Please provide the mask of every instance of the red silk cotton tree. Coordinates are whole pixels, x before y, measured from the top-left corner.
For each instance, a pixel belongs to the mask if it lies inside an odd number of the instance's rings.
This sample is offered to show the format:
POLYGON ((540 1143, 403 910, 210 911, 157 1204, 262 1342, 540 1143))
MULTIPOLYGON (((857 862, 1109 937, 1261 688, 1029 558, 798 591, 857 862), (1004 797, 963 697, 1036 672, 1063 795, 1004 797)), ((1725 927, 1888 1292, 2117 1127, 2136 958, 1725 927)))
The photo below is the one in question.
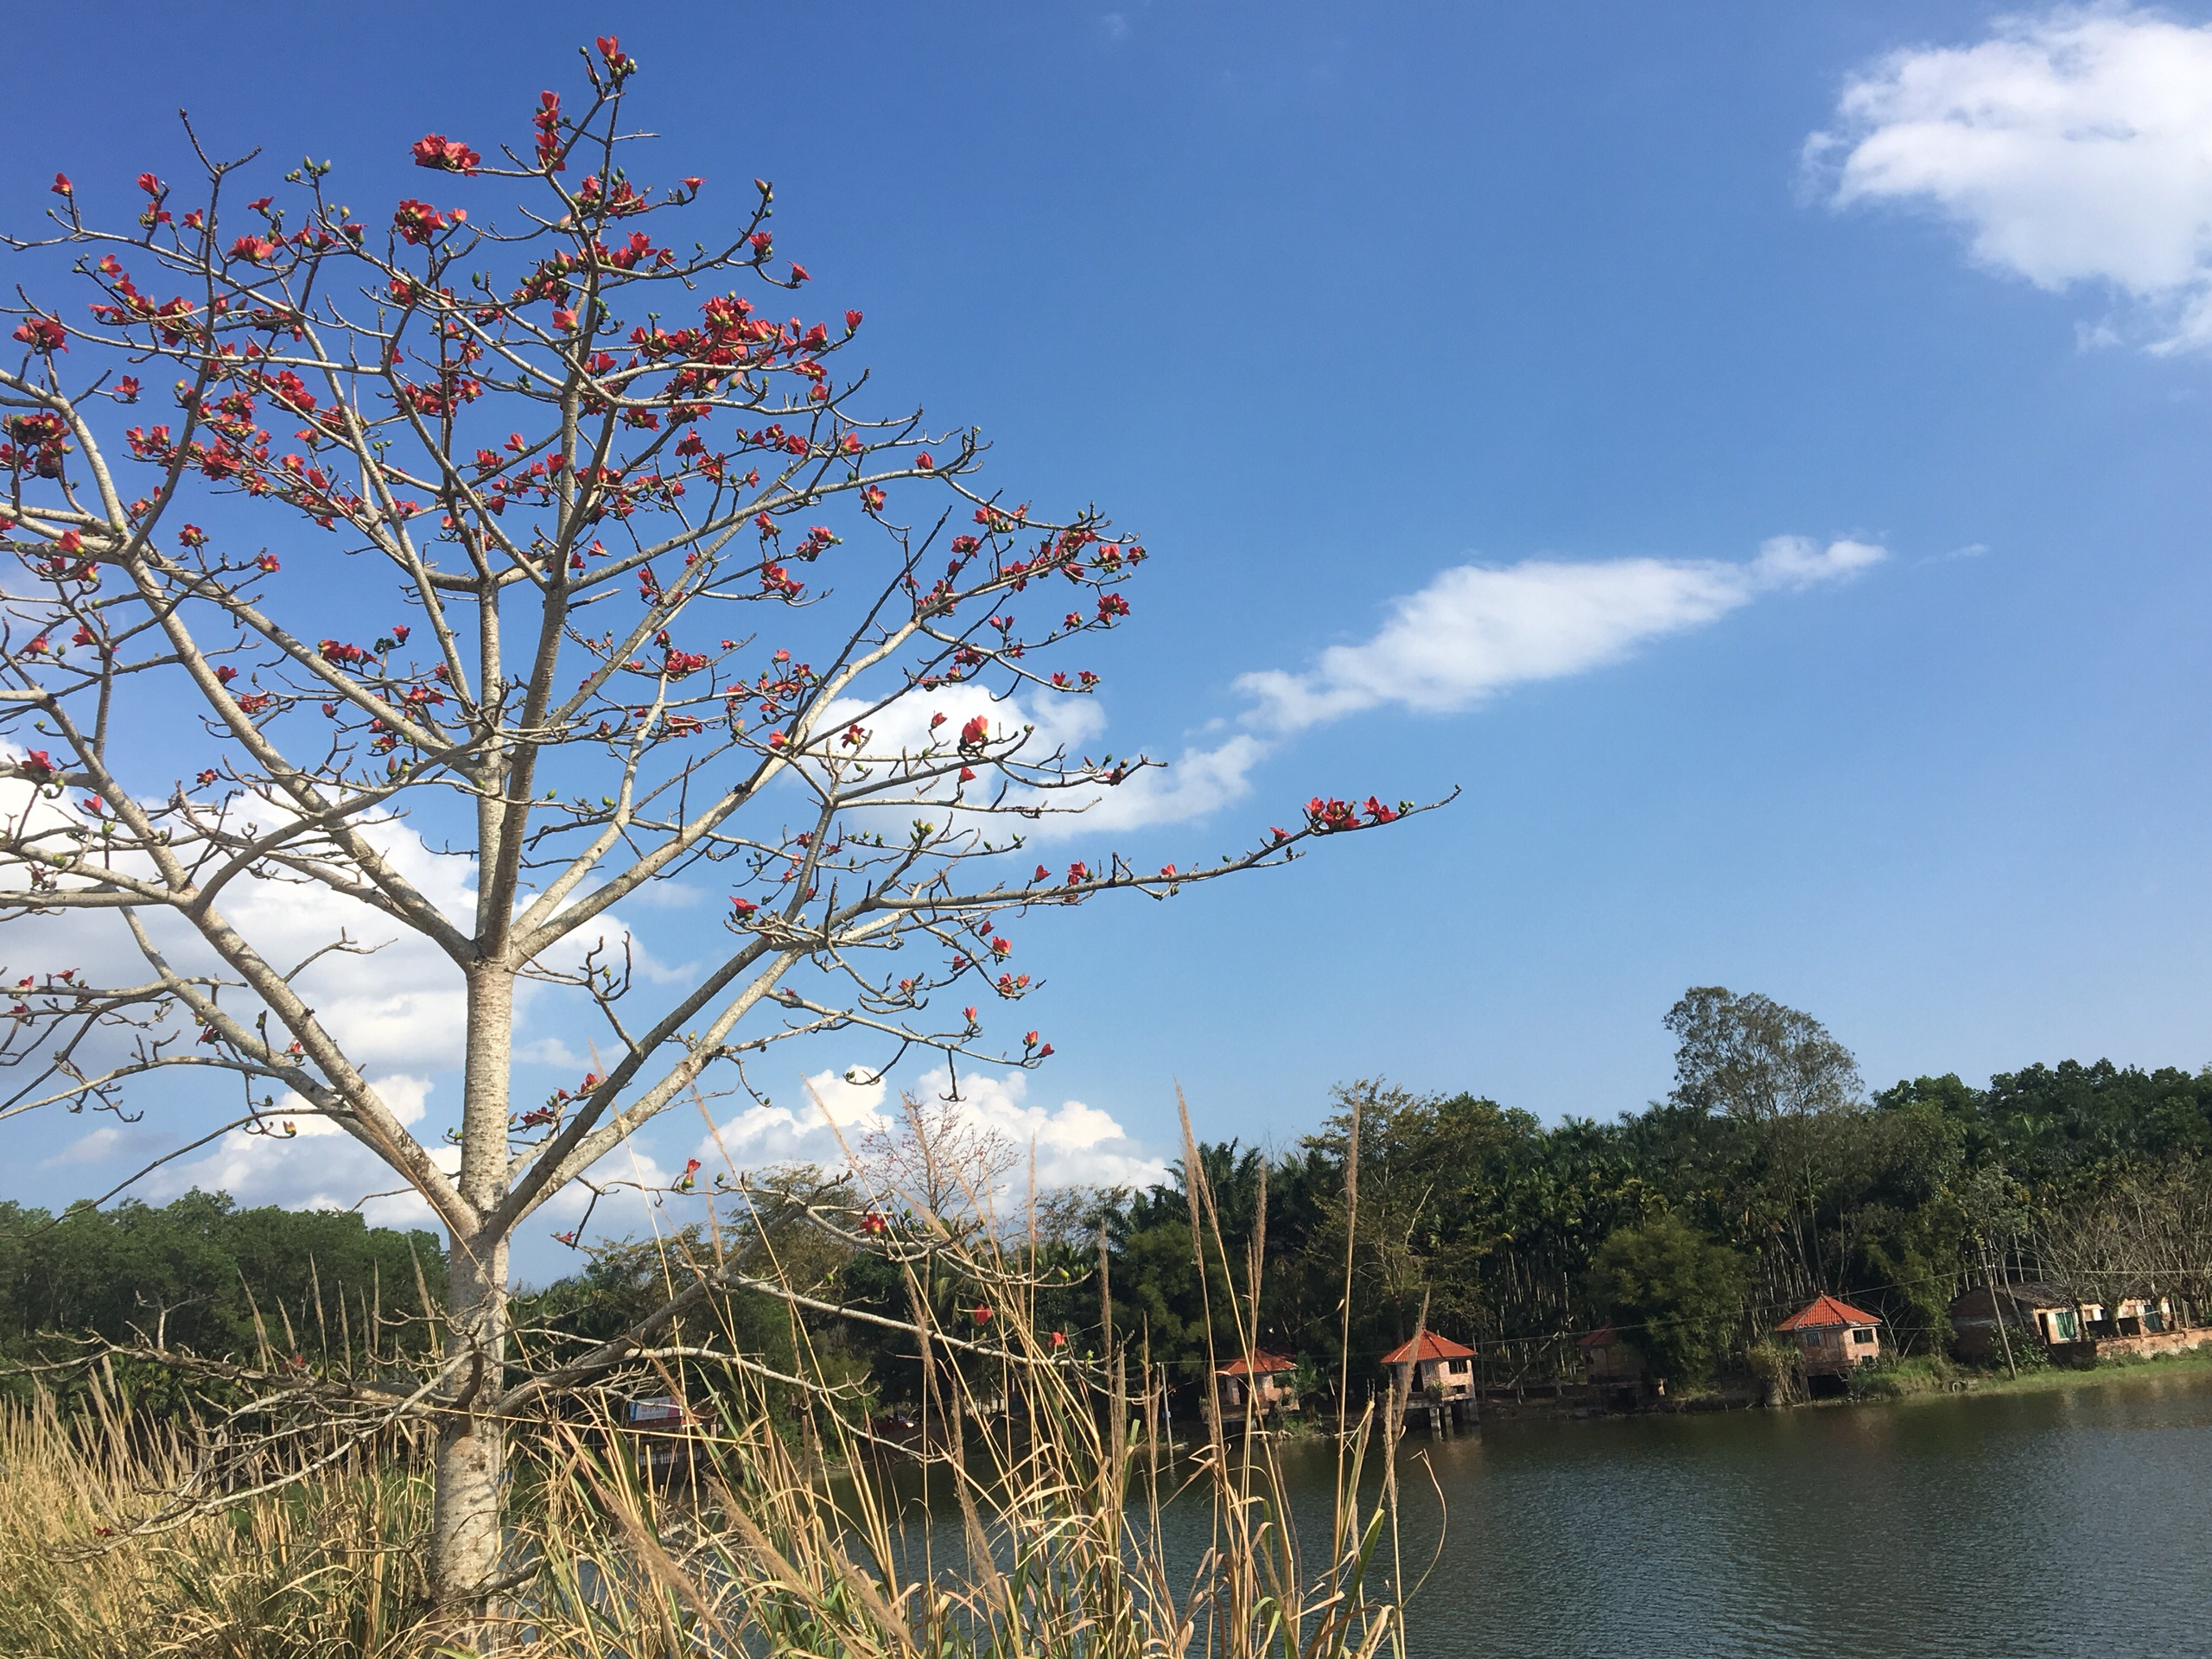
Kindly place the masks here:
POLYGON ((889 1064, 910 1048, 1034 1066, 1049 1045, 988 1046, 977 1007, 1032 988, 1004 965, 1007 918, 1118 891, 1151 894, 1290 858, 1299 842, 1399 816, 1318 799, 1298 826, 1203 868, 1039 864, 1022 831, 1128 782, 1148 761, 1071 757, 1018 713, 1096 686, 1057 649, 1120 623, 1145 551, 1090 510, 1056 521, 982 487, 977 440, 860 414, 841 361, 862 319, 791 317, 809 275, 773 250, 767 184, 707 243, 680 240, 670 221, 709 200, 699 178, 647 185, 625 168, 620 109, 636 64, 604 40, 574 108, 543 93, 529 141, 494 159, 439 134, 414 145, 424 197, 364 219, 337 204, 313 162, 251 199, 238 164, 209 161, 189 211, 160 175, 138 177, 136 223, 100 229, 92 188, 56 178, 55 233, 14 246, 73 257, 91 306, 13 308, 20 358, 0 372, 0 531, 9 556, 0 652, 0 906, 22 949, 52 929, 117 970, 21 962, 3 1058, 20 1079, 0 1111, 122 1109, 129 1086, 194 1068, 242 1081, 248 1128, 318 1115, 372 1151, 433 1209, 451 1240, 444 1367, 419 1403, 438 1421, 433 1563, 442 1596, 468 1602, 497 1571, 504 1453, 499 1410, 511 1241, 520 1224, 658 1112, 772 1045, 815 1033, 872 1033, 889 1064), (458 1130, 434 1151, 369 1081, 304 988, 385 932, 427 940, 466 997, 458 1130), (684 874, 728 892, 719 959, 632 1018, 624 947, 593 944, 625 896, 684 874), (604 1072, 526 1112, 509 1099, 517 993, 526 982, 598 1017, 604 1072), (359 913, 309 955, 254 937, 239 898, 294 883, 359 913), (465 863, 473 893, 438 896, 393 849, 404 832, 465 863), (498 180, 522 196, 494 219, 480 202, 498 180))

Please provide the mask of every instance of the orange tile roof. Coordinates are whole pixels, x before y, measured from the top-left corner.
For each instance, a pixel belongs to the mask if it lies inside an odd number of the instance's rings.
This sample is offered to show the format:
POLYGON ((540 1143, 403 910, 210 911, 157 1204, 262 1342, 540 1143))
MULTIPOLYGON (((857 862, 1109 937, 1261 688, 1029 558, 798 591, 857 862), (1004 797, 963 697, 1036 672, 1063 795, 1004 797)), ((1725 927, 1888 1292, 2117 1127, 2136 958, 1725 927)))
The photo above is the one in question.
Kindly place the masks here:
POLYGON ((1618 1334, 1611 1325, 1606 1324, 1580 1338, 1578 1345, 1584 1348, 1592 1348, 1608 1345, 1618 1340, 1618 1334))
POLYGON ((1415 1343, 1410 1341, 1384 1355, 1380 1362, 1385 1365, 1408 1363, 1417 1359, 1422 1361, 1472 1357, 1475 1352, 1473 1349, 1426 1331, 1418 1339, 1420 1349, 1418 1355, 1414 1353, 1415 1343))
POLYGON ((1823 1294, 1779 1325, 1777 1329, 1780 1331, 1859 1325, 1875 1325, 1880 1323, 1878 1316, 1857 1308, 1830 1295, 1823 1294))
POLYGON ((1264 1351, 1257 1351, 1248 1358, 1241 1357, 1225 1366, 1218 1367, 1217 1376, 1267 1375, 1295 1370, 1295 1360, 1264 1351))

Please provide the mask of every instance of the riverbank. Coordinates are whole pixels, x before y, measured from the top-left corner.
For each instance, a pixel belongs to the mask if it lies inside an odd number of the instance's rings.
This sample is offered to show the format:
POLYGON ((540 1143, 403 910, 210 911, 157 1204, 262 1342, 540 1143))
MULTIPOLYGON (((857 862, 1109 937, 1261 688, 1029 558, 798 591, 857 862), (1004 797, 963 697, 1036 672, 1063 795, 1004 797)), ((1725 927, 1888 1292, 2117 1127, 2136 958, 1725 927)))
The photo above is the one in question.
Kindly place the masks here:
MULTIPOLYGON (((2040 1358, 2021 1365, 2017 1375, 1966 1367, 1945 1358, 1921 1356, 1868 1370, 1844 1393, 1777 1401, 1761 1379, 1738 1377, 1694 1393, 1657 1398, 1628 1411, 1599 1405, 1574 1394, 1482 1401, 1482 1421, 1497 1423, 1565 1421, 1596 1422, 1625 1418, 1705 1414, 1769 1409, 1830 1408, 2093 1389, 2134 1380, 2198 1376, 2212 1382, 2212 1344, 2175 1354, 2106 1358, 2091 1366, 2056 1365, 2040 1358)), ((1288 1440, 1332 1438, 1333 1424, 1294 1422, 1271 1430, 1273 1437, 1288 1440)), ((1416 1425, 1408 1431, 1411 1440, 1434 1437, 1416 1425)), ((1467 1425, 1445 1433, 1471 1433, 1479 1425, 1467 1425)))
POLYGON ((1991 1395, 2072 1390, 2134 1380, 2192 1376, 2212 1377, 2212 1345, 2174 1354, 2140 1357, 2123 1357, 2101 1360, 2093 1366, 2078 1367, 2044 1363, 2022 1367, 2016 1376, 2003 1371, 1968 1371, 1923 1358, 1908 1360, 1868 1380, 1868 1385, 1854 1395, 1828 1403, 1862 1403, 1955 1396, 1962 1393, 1991 1395))

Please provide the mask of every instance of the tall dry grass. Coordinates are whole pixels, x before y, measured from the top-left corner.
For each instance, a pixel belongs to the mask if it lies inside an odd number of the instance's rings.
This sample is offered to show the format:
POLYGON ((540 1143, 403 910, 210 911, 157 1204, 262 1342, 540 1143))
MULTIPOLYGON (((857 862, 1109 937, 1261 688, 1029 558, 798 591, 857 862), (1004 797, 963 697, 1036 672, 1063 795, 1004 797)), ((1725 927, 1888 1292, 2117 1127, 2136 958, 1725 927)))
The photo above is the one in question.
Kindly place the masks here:
MULTIPOLYGON (((690 1327, 579 1404, 575 1395, 512 1425, 518 1455, 510 1508, 512 1583, 490 1622, 456 1634, 430 1608, 421 1548, 430 1501, 426 1472, 398 1435, 328 1464, 296 1483, 149 1535, 132 1531, 188 1473, 193 1451, 182 1435, 135 1420, 117 1390, 93 1386, 91 1409, 64 1417, 45 1399, 0 1416, 0 1653, 36 1659, 499 1654, 664 1659, 704 1654, 793 1653, 854 1659, 1075 1658, 1340 1659, 1403 1652, 1393 1548, 1396 1483, 1361 1475, 1389 1430, 1370 1416, 1342 1424, 1332 1513, 1301 1536, 1274 1445, 1252 1421, 1209 1414, 1195 1445, 1169 1440, 1163 1387, 1136 1332, 1081 1358, 1036 1319, 1037 1255, 993 1230, 908 1207, 901 1263, 922 1380, 921 1421, 911 1444, 892 1446, 874 1436, 847 1355, 824 1351, 772 1236, 755 1234, 748 1274, 791 1290, 791 1371, 730 1361, 737 1332, 713 1330, 710 1299, 690 1327), (642 1473, 640 1436, 620 1426, 620 1402, 639 1393, 673 1393, 696 1408, 661 1444, 678 1454, 665 1477, 642 1473), (995 1311, 988 1334, 936 1312, 945 1283, 984 1287, 995 1311)), ((670 1285, 730 1268, 728 1258, 690 1259, 696 1240, 671 1242, 670 1285)), ((1192 1192, 1198 1249, 1222 1249, 1208 1194, 1192 1192)), ((1255 1327, 1242 1305, 1217 1322, 1249 1349, 1255 1327)))

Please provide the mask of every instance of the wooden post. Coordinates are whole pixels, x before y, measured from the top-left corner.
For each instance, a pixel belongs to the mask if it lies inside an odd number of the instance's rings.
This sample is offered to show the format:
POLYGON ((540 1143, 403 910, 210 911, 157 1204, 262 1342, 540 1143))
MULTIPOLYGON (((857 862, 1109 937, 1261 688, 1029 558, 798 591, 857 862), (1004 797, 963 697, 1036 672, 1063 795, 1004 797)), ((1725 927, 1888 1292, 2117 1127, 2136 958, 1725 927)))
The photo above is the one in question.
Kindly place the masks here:
POLYGON ((2009 1377, 2017 1380, 2018 1373, 2010 1344, 2004 1309, 1999 1300, 1999 1292, 1993 1267, 1985 1248, 1985 1271, 1992 1301, 1993 1313, 1996 1319, 2009 1377))

